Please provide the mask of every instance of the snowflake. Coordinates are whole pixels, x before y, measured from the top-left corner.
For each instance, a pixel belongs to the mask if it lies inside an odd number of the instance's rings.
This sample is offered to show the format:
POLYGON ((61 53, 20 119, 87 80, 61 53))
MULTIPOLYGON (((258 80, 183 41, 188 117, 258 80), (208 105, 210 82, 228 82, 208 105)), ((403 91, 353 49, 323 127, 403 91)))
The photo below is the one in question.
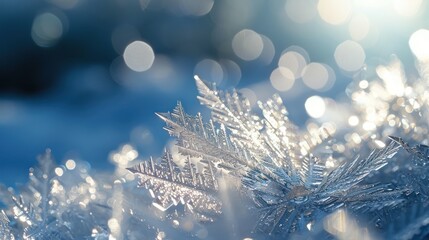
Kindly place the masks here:
POLYGON ((162 113, 157 115, 166 123, 165 129, 173 136, 177 138, 177 146, 181 154, 197 159, 205 166, 206 177, 202 174, 196 175, 188 157, 187 164, 183 169, 177 168, 168 152, 164 156, 161 163, 155 163, 152 159, 144 162, 130 169, 141 177, 141 185, 151 189, 154 198, 164 206, 173 204, 180 199, 194 208, 213 210, 218 213, 220 204, 213 205, 216 201, 216 179, 223 171, 241 181, 243 190, 248 193, 261 213, 257 226, 258 231, 283 234, 300 229, 315 220, 321 219, 325 215, 343 207, 356 212, 373 212, 389 206, 397 206, 403 202, 402 194, 405 190, 386 184, 377 184, 368 182, 369 177, 389 163, 387 161, 395 155, 401 146, 397 141, 392 141, 383 148, 372 152, 368 157, 357 157, 348 161, 340 161, 334 169, 327 168, 329 161, 334 161, 331 151, 321 151, 321 149, 332 150, 332 142, 328 132, 324 128, 316 132, 301 133, 298 128, 287 118, 287 112, 280 97, 276 95, 265 103, 258 103, 264 117, 253 114, 248 101, 235 91, 223 93, 196 77, 197 86, 200 93, 198 99, 212 111, 212 119, 206 124, 199 113, 195 117, 186 114, 180 102, 172 113, 162 113), (201 195, 214 201, 201 200, 201 195))

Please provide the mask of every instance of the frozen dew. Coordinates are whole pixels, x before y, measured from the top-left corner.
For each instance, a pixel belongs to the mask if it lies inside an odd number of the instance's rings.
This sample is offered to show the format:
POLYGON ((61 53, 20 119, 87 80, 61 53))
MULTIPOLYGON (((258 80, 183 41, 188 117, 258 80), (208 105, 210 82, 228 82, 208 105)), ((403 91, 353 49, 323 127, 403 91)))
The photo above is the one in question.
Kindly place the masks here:
POLYGON ((353 40, 358 41, 362 40, 369 34, 370 28, 370 22, 366 15, 356 15, 350 20, 349 25, 349 33, 351 37, 353 40))
POLYGON ((338 66, 345 71, 350 72, 356 71, 361 69, 364 64, 366 56, 364 50, 360 44, 354 41, 346 40, 337 46, 334 55, 335 60, 338 66))
POLYGON ((287 0, 285 4, 285 10, 288 17, 293 21, 297 23, 304 23, 308 22, 312 20, 316 14, 316 6, 314 1, 310 0, 287 0))
POLYGON ((280 69, 288 69, 293 73, 296 78, 300 78, 302 74, 303 68, 307 65, 307 61, 304 55, 297 51, 291 50, 292 51, 287 51, 283 54, 281 56, 278 63, 279 67, 283 67, 280 69))
POLYGON ((180 9, 184 15, 197 16, 202 16, 208 14, 211 10, 214 4, 214 0, 179 0, 179 5, 180 9))
POLYGON ((365 89, 369 87, 369 82, 366 80, 362 80, 359 82, 359 86, 361 89, 365 89))
POLYGON ((355 115, 353 115, 349 117, 348 120, 348 124, 351 126, 357 126, 359 123, 359 118, 355 115))
POLYGON ((66 161, 65 165, 68 170, 74 170, 76 166, 76 162, 74 160, 70 159, 66 161))
POLYGON ((411 17, 417 15, 417 14, 419 11, 423 2, 422 0, 394 0, 394 1, 393 5, 396 12, 400 15, 406 17, 411 17))
POLYGON ((142 41, 135 41, 131 43, 125 48, 123 55, 124 60, 127 66, 132 70, 138 72, 142 72, 148 70, 152 65, 154 61, 155 57, 152 47, 148 44, 142 41))
POLYGON ((270 77, 270 81, 273 87, 277 90, 282 92, 291 89, 294 84, 295 78, 294 74, 289 69, 281 67, 278 68, 277 68, 271 73, 270 77))
POLYGON ((334 25, 338 25, 343 23, 347 21, 349 18, 352 11, 352 4, 350 0, 320 0, 318 3, 317 9, 319 14, 322 19, 323 20, 328 23, 334 25))
POLYGON ((112 152, 110 155, 110 159, 115 163, 116 163, 120 166, 127 166, 128 163, 134 160, 138 157, 138 153, 131 145, 127 144, 124 144, 119 150, 119 151, 112 152))
POLYGON ((302 78, 302 79, 305 85, 312 89, 317 90, 323 89, 328 83, 329 81, 329 73, 326 67, 323 65, 319 63, 314 62, 309 64, 303 69, 302 78))
POLYGON ((235 54, 240 58, 246 61, 256 60, 261 54, 264 46, 263 41, 260 35, 254 31, 249 29, 244 29, 239 32, 233 37, 232 44, 232 48, 235 54))
POLYGON ((309 116, 313 118, 319 118, 323 116, 325 112, 326 108, 325 101, 319 96, 310 96, 305 102, 305 109, 309 116))
POLYGON ((62 176, 64 173, 63 169, 59 167, 57 167, 57 169, 56 167, 54 171, 57 176, 62 176))
POLYGON ((426 61, 429 60, 429 30, 427 29, 420 29, 418 30, 412 34, 409 40, 409 45, 411 50, 418 60, 422 61, 426 61))
POLYGON ((64 26, 60 18, 53 13, 47 12, 48 13, 43 13, 39 15, 34 19, 32 27, 31 34, 33 40, 38 46, 43 47, 50 47, 56 44, 59 39, 60 39, 64 32, 64 26))
POLYGON ((199 75, 202 79, 206 79, 216 83, 216 84, 220 84, 223 80, 224 76, 224 73, 222 67, 218 62, 211 59, 205 59, 199 62, 198 62, 194 69, 194 75, 199 75))

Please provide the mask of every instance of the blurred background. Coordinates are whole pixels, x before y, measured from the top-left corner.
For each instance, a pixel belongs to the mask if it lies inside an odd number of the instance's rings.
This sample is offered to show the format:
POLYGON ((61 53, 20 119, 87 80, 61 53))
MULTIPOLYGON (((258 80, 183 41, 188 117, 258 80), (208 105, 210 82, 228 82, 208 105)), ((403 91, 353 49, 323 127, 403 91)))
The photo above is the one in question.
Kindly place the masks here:
MULTIPOLYGON (((281 95, 293 121, 302 126, 309 120, 320 119, 329 112, 327 108, 345 101, 345 89, 353 79, 371 78, 377 65, 389 62, 390 55, 395 54, 408 66, 414 67, 413 44, 428 45, 424 40, 410 42, 410 36, 423 28, 429 28, 428 3, 422 0, 288 0, 261 1, 251 0, 48 0, 42 1, 0 0, 0 181, 8 185, 26 181, 28 168, 35 164, 35 157, 47 147, 51 148, 57 160, 78 159, 88 161, 93 168, 103 170, 113 169, 113 165, 107 160, 110 152, 121 144, 129 142, 139 150, 142 158, 152 155, 159 156, 170 136, 162 129, 163 124, 153 113, 171 111, 179 99, 190 114, 205 111, 196 100, 197 93, 193 78, 195 74, 223 89, 238 88, 254 105, 257 99, 264 100, 276 92, 281 95)), ((428 39, 427 32, 420 32, 421 39, 428 39)))

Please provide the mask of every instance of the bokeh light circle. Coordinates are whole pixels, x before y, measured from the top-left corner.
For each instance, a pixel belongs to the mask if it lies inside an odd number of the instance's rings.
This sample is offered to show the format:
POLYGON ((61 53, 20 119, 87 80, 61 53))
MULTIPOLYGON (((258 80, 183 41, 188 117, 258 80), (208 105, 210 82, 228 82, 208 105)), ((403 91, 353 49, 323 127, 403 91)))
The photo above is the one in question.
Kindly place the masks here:
POLYGON ((263 48, 261 53, 259 57, 259 60, 263 63, 261 64, 269 65, 272 61, 275 55, 275 48, 273 43, 270 38, 261 34, 260 35, 261 39, 262 37, 263 44, 263 48))
POLYGON ((329 73, 325 66, 319 63, 314 62, 309 64, 303 69, 302 78, 302 79, 305 85, 312 89, 317 90, 323 89, 327 84, 329 80, 329 73))
POLYGON ((326 22, 333 25, 337 25, 341 24, 345 22, 349 19, 351 12, 352 8, 352 4, 350 0, 320 0, 317 7, 320 17, 326 22))
POLYGON ((395 0, 393 4, 395 11, 400 15, 406 17, 411 17, 416 15, 419 11, 423 2, 422 0, 395 0))
POLYGON ((249 29, 244 29, 237 33, 233 38, 232 43, 232 47, 235 54, 240 58, 246 61, 256 60, 261 54, 263 49, 263 41, 260 35, 254 31, 249 29))
POLYGON ((299 78, 302 76, 302 72, 304 68, 307 64, 307 61, 305 57, 300 53, 296 51, 286 51, 279 59, 278 66, 282 68, 279 69, 288 69, 292 72, 295 77, 295 78, 299 78))
POLYGON ((210 59, 205 59, 199 62, 198 62, 194 69, 194 75, 197 75, 203 79, 219 84, 223 81, 224 76, 224 72, 222 67, 217 61, 210 59))
POLYGON ((334 57, 336 62, 339 67, 345 71, 350 72, 356 71, 362 68, 365 62, 366 56, 364 50, 360 44, 354 41, 347 40, 338 45, 334 53, 334 57))
MULTIPOLYGON (((224 59, 219 61, 220 66, 222 67, 223 73, 223 79, 222 81, 229 86, 234 86, 234 87, 240 82, 242 74, 241 69, 239 65, 233 61, 228 59, 224 59)), ((195 71, 194 74, 196 74, 195 71)))
POLYGON ((310 96, 305 102, 305 109, 309 116, 313 118, 321 118, 325 113, 326 109, 326 105, 324 99, 319 96, 310 96))
POLYGON ((208 14, 211 10, 214 4, 214 0, 179 0, 180 8, 183 14, 193 16, 202 16, 208 14))
POLYGON ((370 22, 367 16, 365 15, 356 15, 350 20, 349 25, 349 31, 350 35, 353 40, 358 41, 362 40, 369 34, 370 28, 370 22))
POLYGON ((54 45, 62 36, 64 31, 64 27, 62 22, 59 17, 52 13, 47 12, 39 15, 34 19, 32 27, 31 34, 33 40, 38 46, 43 47, 50 47, 54 45))
POLYGON ((409 45, 411 50, 418 60, 422 61, 426 61, 429 60, 429 30, 427 29, 422 29, 418 30, 412 34, 409 40, 409 45))
POLYGON ((285 4, 285 10, 288 17, 293 21, 297 23, 304 23, 308 22, 313 19, 316 14, 316 7, 314 1, 310 0, 287 0, 285 4))
POLYGON ((142 72, 148 70, 152 65, 154 61, 155 57, 154 51, 150 45, 142 41, 135 41, 131 43, 125 48, 123 55, 124 60, 127 66, 134 71, 138 72, 142 72))
POLYGON ((294 84, 295 78, 295 77, 291 70, 288 69, 283 67, 278 67, 280 68, 276 68, 271 74, 270 77, 270 81, 272 85, 276 90, 281 91, 286 91, 292 88, 294 84))

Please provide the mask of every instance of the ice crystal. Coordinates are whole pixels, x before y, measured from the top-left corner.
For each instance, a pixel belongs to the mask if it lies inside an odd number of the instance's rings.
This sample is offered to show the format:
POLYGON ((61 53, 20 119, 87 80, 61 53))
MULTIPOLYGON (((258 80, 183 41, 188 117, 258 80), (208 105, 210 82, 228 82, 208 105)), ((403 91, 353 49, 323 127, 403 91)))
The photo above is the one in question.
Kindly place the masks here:
POLYGON ((329 128, 302 130, 289 120, 287 111, 280 96, 275 95, 264 103, 258 102, 261 115, 254 112, 246 99, 236 91, 224 92, 196 77, 200 102, 211 110, 211 118, 205 122, 201 114, 188 115, 179 101, 172 112, 156 113, 165 123, 167 132, 176 138, 174 149, 165 151, 159 159, 140 160, 138 151, 128 144, 122 146, 110 156, 116 167, 114 173, 91 175, 89 165, 69 159, 64 165, 56 165, 49 150, 38 159, 38 166, 30 169, 29 182, 17 191, 0 185, 0 201, 7 207, 0 211, 0 239, 158 239, 183 237, 184 239, 205 238, 208 233, 204 223, 213 222, 217 217, 224 218, 238 204, 226 200, 231 191, 239 192, 245 203, 251 203, 249 216, 257 213, 255 233, 261 236, 315 238, 347 238, 352 235, 359 239, 368 239, 378 235, 390 239, 426 239, 429 233, 428 211, 429 189, 429 149, 427 145, 428 103, 424 70, 418 82, 406 82, 397 61, 390 66, 377 69, 380 79, 370 83, 362 79, 357 91, 351 93, 358 120, 356 128, 344 130, 346 143, 336 140, 329 128), (344 150, 344 146, 361 147, 357 156, 351 157, 352 150, 344 150), (368 152, 368 143, 375 143, 377 149, 368 152), (408 141, 401 137, 389 136, 393 133, 407 137, 408 141), (353 141, 351 135, 359 137, 359 141, 353 141), (393 78, 395 85, 386 78, 393 78), (389 137, 389 142, 380 141, 389 137))
POLYGON ((247 100, 235 91, 223 93, 196 77, 197 86, 200 93, 199 100, 212 111, 212 119, 205 124, 200 114, 193 116, 186 114, 180 101, 172 113, 159 113, 159 117, 166 122, 166 130, 177 139, 177 145, 180 153, 199 160, 209 171, 208 178, 197 177, 189 160, 183 169, 177 168, 168 152, 164 156, 161 163, 156 163, 151 159, 129 169, 141 176, 141 184, 150 189, 154 197, 163 206, 169 205, 182 199, 196 208, 200 207, 218 212, 218 205, 214 208, 205 201, 200 200, 201 192, 207 190, 206 186, 210 185, 210 193, 202 196, 209 197, 216 196, 216 175, 213 166, 228 173, 241 181, 243 190, 248 193, 261 213, 256 229, 263 232, 284 234, 300 229, 315 220, 319 220, 327 214, 343 207, 355 212, 373 212, 389 206, 395 206, 403 202, 402 196, 404 189, 396 188, 387 183, 372 183, 367 178, 386 165, 389 159, 395 155, 401 146, 397 141, 392 141, 383 148, 372 152, 366 157, 357 157, 341 162, 333 169, 327 168, 327 162, 333 160, 332 151, 322 151, 331 148, 331 137, 324 128, 317 132, 302 133, 287 117, 287 111, 279 96, 275 95, 265 103, 258 103, 264 117, 260 117, 252 112, 247 100), (205 183, 205 179, 211 180, 209 184, 205 183))
MULTIPOLYGON (((143 162, 128 169, 133 173, 137 173, 140 177, 140 185, 150 190, 152 197, 155 198, 154 206, 164 211, 169 208, 181 204, 188 208, 189 211, 194 211, 198 213, 210 212, 221 213, 221 203, 215 196, 218 189, 218 185, 212 165, 208 164, 206 168, 200 174, 188 158, 183 169, 181 169, 174 163, 170 153, 167 150, 158 164, 153 159, 143 162)), ((200 219, 206 221, 213 221, 209 216, 200 215, 200 219)))
MULTIPOLYGON (((423 143, 428 141, 427 137, 429 124, 429 99, 427 91, 429 85, 427 73, 427 69, 429 65, 427 62, 418 62, 418 77, 412 76, 407 77, 402 64, 397 57, 394 56, 389 64, 377 66, 375 70, 378 77, 370 80, 361 79, 352 83, 347 90, 347 92, 351 99, 353 116, 356 120, 352 121, 353 129, 359 138, 358 142, 362 141, 366 144, 370 144, 381 140, 390 135, 401 136, 409 136, 416 142, 423 143)), ((356 141, 353 141, 352 134, 347 134, 346 138, 350 144, 356 146, 356 141)))
MULTIPOLYGON (((129 144, 125 144, 111 154, 111 159, 116 165, 113 188, 107 201, 112 214, 107 221, 109 229, 107 234, 110 238, 121 239, 153 239, 159 237, 193 239, 204 227, 198 222, 210 222, 213 218, 208 214, 209 209, 220 209, 219 201, 209 196, 211 189, 217 188, 216 182, 211 182, 206 172, 200 174, 191 162, 186 161, 186 166, 180 169, 172 160, 172 154, 165 152, 164 156, 158 162, 152 159, 138 164, 134 161, 139 161, 137 150, 129 144), (198 195, 188 195, 194 187, 199 189, 198 195), (148 188, 148 191, 136 190, 136 179, 139 183, 138 187, 148 188), (197 198, 198 202, 191 202, 197 198), (155 177, 147 181, 150 177, 155 177)), ((105 235, 105 232, 96 231, 98 235, 105 235)))
POLYGON ((264 212, 259 222, 259 228, 262 230, 272 232, 280 229, 284 232, 293 230, 297 221, 301 220, 305 224, 314 220, 311 215, 320 211, 327 213, 331 212, 336 209, 343 207, 361 212, 378 210, 388 206, 394 206, 402 202, 401 197, 402 190, 394 190, 386 184, 359 184, 373 171, 375 171, 387 164, 387 160, 393 156, 398 149, 398 145, 392 142, 384 148, 373 152, 366 158, 357 157, 353 160, 344 163, 334 170, 326 174, 323 170, 323 166, 317 164, 316 159, 304 161, 299 182, 295 183, 291 182, 279 183, 267 176, 258 172, 251 172, 243 179, 246 187, 253 191, 255 201, 264 212))
POLYGON ((397 177, 392 180, 396 185, 401 185, 405 186, 419 196, 419 201, 429 200, 429 175, 429 146, 419 144, 412 146, 407 142, 400 138, 394 137, 390 137, 399 144, 400 144, 407 154, 398 159, 392 167, 385 170, 392 173, 399 177, 397 177))
POLYGON ((19 195, 13 195, 12 199, 14 203, 12 210, 14 217, 22 227, 24 231, 23 239, 34 239, 43 237, 48 238, 63 236, 70 234, 69 229, 59 229, 57 220, 60 216, 61 212, 56 210, 59 208, 58 196, 60 198, 62 187, 56 178, 54 170, 55 166, 51 157, 50 150, 47 150, 44 155, 43 155, 38 158, 39 166, 35 168, 31 168, 29 175, 30 181, 21 192, 19 195))
MULTIPOLYGON (((2 227, 5 228, 9 223, 9 232, 14 235, 16 239, 75 239, 90 236, 91 228, 103 224, 102 221, 104 214, 101 207, 92 203, 92 199, 99 198, 102 196, 97 195, 96 184, 92 178, 87 174, 87 169, 82 166, 73 166, 77 168, 72 171, 64 167, 57 166, 53 161, 50 150, 48 150, 38 158, 38 166, 30 169, 29 178, 29 183, 23 186, 18 193, 14 193, 11 189, 2 189, 2 200, 9 208, 6 213, 2 212, 2 227), (6 219, 14 219, 14 225, 10 224, 6 219)), ((7 230, 1 233, 8 234, 7 230)))
POLYGON ((5 212, 1 210, 0 215, 0 240, 14 240, 14 235, 12 234, 11 229, 9 225, 10 222, 5 212))

